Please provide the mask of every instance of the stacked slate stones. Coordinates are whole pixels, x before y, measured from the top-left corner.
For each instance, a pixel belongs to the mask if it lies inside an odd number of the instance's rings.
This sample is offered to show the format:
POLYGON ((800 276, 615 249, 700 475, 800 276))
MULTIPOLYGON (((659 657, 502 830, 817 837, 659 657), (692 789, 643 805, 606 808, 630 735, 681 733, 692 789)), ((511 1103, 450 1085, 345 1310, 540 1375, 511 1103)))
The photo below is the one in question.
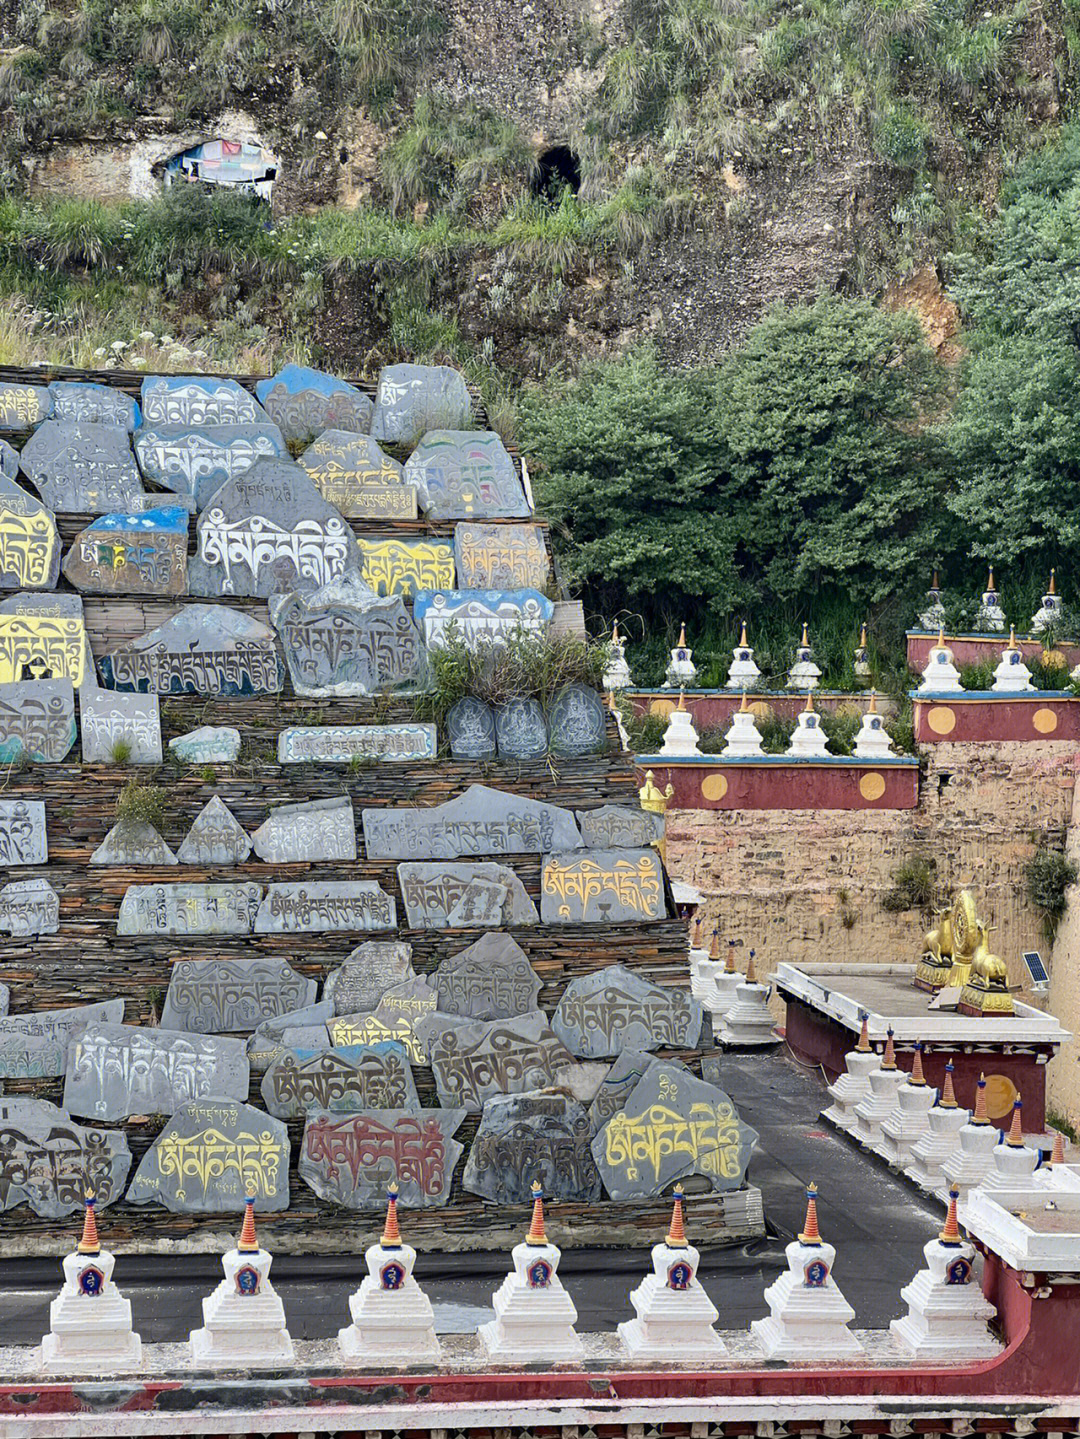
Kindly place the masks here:
POLYGON ((527 1215, 533 1181, 595 1222, 581 1237, 647 1241, 676 1181, 697 1194, 694 1224, 706 1240, 760 1232, 760 1197, 744 1180, 754 1138, 721 1087, 700 1078, 700 1056, 712 1039, 686 989, 686 941, 656 846, 663 820, 639 808, 632 768, 597 692, 583 683, 491 704, 465 693, 442 715, 429 704, 440 646, 498 647, 512 634, 584 633, 579 606, 557 600, 545 524, 533 516, 525 466, 475 416, 464 379, 448 367, 388 366, 370 388, 292 365, 252 387, 225 377, 96 376, 39 384, 0 379, 0 761, 10 765, 0 803, 0 1110, 13 1151, 0 1192, 0 1242, 17 1237, 21 1252, 51 1252, 89 1182, 99 1207, 141 1242, 216 1247, 219 1222, 252 1195, 286 1250, 339 1247, 358 1210, 379 1211, 391 1181, 429 1243, 501 1245, 527 1215))

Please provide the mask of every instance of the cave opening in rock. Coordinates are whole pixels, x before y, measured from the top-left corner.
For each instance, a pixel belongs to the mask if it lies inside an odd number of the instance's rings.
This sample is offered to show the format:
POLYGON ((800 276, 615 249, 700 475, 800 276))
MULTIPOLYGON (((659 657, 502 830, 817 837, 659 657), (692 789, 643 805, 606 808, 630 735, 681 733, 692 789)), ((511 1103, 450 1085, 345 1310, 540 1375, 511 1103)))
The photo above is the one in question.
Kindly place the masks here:
POLYGON ((161 174, 166 187, 179 181, 215 185, 237 190, 270 202, 274 182, 277 177, 277 159, 267 148, 256 142, 214 138, 179 152, 166 161, 161 174))
POLYGON ((567 145, 559 144, 548 148, 539 155, 532 183, 532 194, 550 204, 558 204, 564 192, 568 189, 573 193, 578 193, 581 181, 580 159, 567 145))

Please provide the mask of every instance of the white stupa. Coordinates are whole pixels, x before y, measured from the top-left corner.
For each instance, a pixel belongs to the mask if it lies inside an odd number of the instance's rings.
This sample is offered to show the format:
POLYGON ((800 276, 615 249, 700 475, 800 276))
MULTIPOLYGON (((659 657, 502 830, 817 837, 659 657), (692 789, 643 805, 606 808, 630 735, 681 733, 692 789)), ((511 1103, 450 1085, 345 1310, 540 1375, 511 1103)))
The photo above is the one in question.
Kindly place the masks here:
POLYGON ((745 977, 738 980, 735 986, 735 1001, 722 1017, 719 1039, 726 1046, 755 1047, 778 1042, 774 1019, 768 1007, 769 988, 757 982, 755 966, 755 951, 750 949, 745 977))
POLYGON ((711 1012, 722 1016, 726 1014, 736 1002, 738 987, 745 982, 735 963, 735 940, 729 940, 726 958, 722 967, 718 965, 714 971, 712 1004, 710 1006, 711 1012))
POLYGON ((678 704, 669 717, 662 745, 659 753, 666 756, 677 757, 699 756, 701 752, 698 746, 698 734, 694 726, 692 716, 685 706, 685 693, 681 690, 678 704))
POLYGON ((1031 673, 1024 662, 1023 653, 1015 638, 1015 627, 1010 629, 1009 644, 1002 653, 1001 660, 994 672, 993 691, 1000 693, 1031 692, 1035 687, 1031 680, 1031 673))
POLYGON ((441 1350, 435 1333, 432 1305, 412 1274, 417 1252, 401 1240, 397 1215, 398 1185, 388 1185, 386 1218, 380 1241, 366 1249, 365 1257, 368 1273, 357 1290, 350 1296, 349 1305, 352 1323, 338 1332, 338 1343, 345 1359, 396 1365, 401 1362, 438 1360, 441 1350))
POLYGON ((190 1332, 191 1359, 198 1366, 273 1365, 293 1363, 294 1347, 286 1326, 282 1301, 269 1281, 272 1254, 261 1248, 256 1233, 253 1195, 249 1191, 241 1232, 235 1247, 225 1252, 222 1259, 225 1277, 203 1303, 204 1327, 190 1332))
POLYGON ((736 690, 741 689, 753 689, 762 675, 754 659, 754 650, 748 645, 746 621, 742 620, 740 641, 733 651, 733 659, 728 671, 725 688, 736 690))
POLYGON ((975 1250, 962 1239, 957 1220, 958 1191, 950 1193, 946 1222, 938 1237, 923 1246, 927 1264, 900 1293, 909 1313, 890 1323, 890 1330, 905 1352, 918 1358, 955 1364, 990 1357, 999 1353, 1001 1347, 987 1326, 997 1313, 993 1305, 985 1299, 979 1286, 971 1282, 975 1250))
POLYGON ((959 671, 953 662, 953 652, 946 646, 943 629, 939 634, 938 641, 929 651, 926 665, 922 673, 922 682, 919 687, 918 694, 932 694, 955 693, 962 691, 959 671))
POLYGON ((630 687, 633 681, 625 655, 625 642, 620 635, 617 621, 613 621, 611 638, 609 643, 607 663, 602 680, 603 689, 610 692, 630 687))
POLYGON ((945 618, 945 613, 941 598, 939 571, 935 568, 932 576, 931 587, 926 593, 927 606, 919 616, 920 625, 926 630, 933 630, 938 629, 943 625, 945 618))
POLYGON ((821 725, 820 717, 815 710, 812 695, 808 693, 804 710, 797 717, 796 728, 791 737, 787 752, 789 756, 805 758, 825 757, 829 755, 826 737, 821 725))
POLYGON ((1065 1136, 1058 1129, 1055 1133, 1051 1156, 1045 1164, 1041 1164, 1032 1177, 1032 1188, 1067 1189, 1075 1192, 1080 1186, 1080 1178, 1074 1165, 1065 1163, 1065 1136))
POLYGON ((936 1099, 936 1091, 926 1083, 923 1070, 921 1043, 916 1043, 912 1070, 908 1079, 896 1092, 896 1108, 882 1123, 878 1152, 892 1165, 904 1169, 910 1161, 913 1145, 929 1130, 929 1114, 936 1099))
POLYGON ((980 606, 975 619, 976 629, 985 632, 1001 632, 1005 629, 1006 620, 995 585, 993 569, 990 567, 986 590, 982 593, 980 606))
POLYGON ((133 1332, 131 1304, 112 1283, 115 1256, 100 1245, 97 1233, 93 1194, 86 1195, 82 1235, 76 1250, 63 1260, 64 1285, 50 1306, 50 1332, 43 1337, 40 1352, 41 1367, 47 1370, 106 1376, 139 1368, 142 1361, 141 1337, 133 1332))
POLYGON ((807 1211, 803 1232, 785 1248, 788 1270, 764 1291, 771 1315, 751 1322, 750 1329, 764 1351, 766 1358, 814 1364, 861 1354, 864 1348, 847 1327, 855 1315, 831 1276, 836 1249, 823 1241, 819 1235, 816 1208, 817 1187, 811 1183, 807 1191, 807 1211))
POLYGON ((944 1082, 937 1101, 927 1114, 928 1128, 912 1147, 909 1163, 904 1173, 924 1190, 934 1192, 943 1184, 942 1165, 960 1147, 959 1131, 970 1119, 970 1112, 957 1104, 953 1081, 954 1067, 951 1061, 946 1064, 944 1082))
POLYGON ((584 1347, 574 1328, 578 1312, 556 1275, 561 1252, 545 1235, 541 1185, 534 1181, 532 1222, 526 1240, 512 1249, 513 1268, 491 1299, 496 1317, 478 1328, 480 1348, 491 1358, 516 1362, 560 1362, 580 1360, 584 1347))
POLYGON ((629 1296, 636 1318, 619 1324, 617 1331, 632 1359, 644 1361, 707 1362, 727 1353, 714 1327, 719 1314, 696 1277, 700 1258, 699 1251, 688 1243, 684 1228, 682 1187, 675 1186, 672 1220, 665 1240, 652 1248, 653 1269, 629 1296))
POLYGON ((1031 633, 1036 634, 1042 633, 1047 627, 1059 624, 1061 616, 1061 603, 1056 591, 1056 575, 1055 570, 1051 568, 1047 593, 1043 595, 1040 608, 1033 616, 1031 624, 1031 633))
POLYGON ((1014 1102, 1010 1128, 1007 1135, 992 1151, 990 1166, 978 1185, 985 1190, 1007 1190, 1011 1189, 1030 1190, 1032 1179, 1040 1161, 1040 1152, 1024 1143, 1022 1131, 1022 1100, 1018 1097, 1014 1102))
POLYGON ((831 1105, 822 1112, 839 1129, 850 1131, 856 1123, 855 1107, 870 1094, 869 1073, 878 1066, 878 1056, 870 1044, 867 1016, 863 1013, 860 1034, 853 1049, 845 1054, 845 1070, 827 1090, 832 1100, 831 1105))
POLYGON ((970 1120, 957 1131, 958 1147, 941 1164, 942 1189, 937 1192, 944 1201, 952 1188, 957 1188, 963 1197, 969 1189, 978 1185, 993 1164, 993 1154, 1000 1137, 998 1129, 986 1115, 986 1078, 981 1075, 977 1084, 975 1105, 970 1120))
POLYGON ((692 951, 691 976, 691 989, 693 997, 697 999, 713 1014, 722 1014, 734 1003, 736 986, 743 978, 734 967, 734 941, 729 943, 726 964, 721 962, 719 944, 719 926, 714 927, 709 951, 692 951))
POLYGON ((853 672, 857 681, 861 683, 868 681, 872 678, 872 670, 869 657, 867 642, 867 626, 864 622, 861 628, 860 638, 854 652, 853 661, 853 672))
POLYGON ((869 708, 862 716, 860 727, 855 739, 854 751, 855 758, 878 759, 893 757, 892 741, 877 710, 876 692, 871 690, 869 708))
POLYGON ((755 717, 749 706, 746 690, 744 688, 739 709, 732 714, 730 726, 725 736, 725 744, 721 754, 727 758, 757 757, 763 755, 762 739, 756 725, 755 717))
POLYGON ((897 1106, 896 1093, 907 1077, 896 1063, 892 1026, 888 1028, 884 1053, 879 1066, 868 1073, 869 1093, 855 1107, 855 1125, 850 1131, 859 1142, 874 1149, 881 1143, 881 1126, 897 1106))
POLYGON ((687 646, 685 624, 681 624, 678 644, 671 652, 671 659, 666 672, 663 688, 693 688, 696 684, 698 672, 692 661, 692 650, 687 646))
POLYGON ((817 688, 821 675, 821 671, 814 661, 812 650, 809 640, 807 623, 803 623, 801 643, 796 650, 795 660, 788 673, 787 686, 790 689, 809 692, 817 688))

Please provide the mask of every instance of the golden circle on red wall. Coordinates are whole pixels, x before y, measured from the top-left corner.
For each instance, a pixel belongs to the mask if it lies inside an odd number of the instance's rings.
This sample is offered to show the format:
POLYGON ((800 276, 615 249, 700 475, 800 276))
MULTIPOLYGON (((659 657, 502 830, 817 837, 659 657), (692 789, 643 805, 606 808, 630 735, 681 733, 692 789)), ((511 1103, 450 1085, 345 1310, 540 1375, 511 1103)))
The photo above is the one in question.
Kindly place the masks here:
POLYGON ((1017 1088, 1006 1075, 998 1073, 986 1074, 986 1106, 988 1117, 996 1120, 1010 1114, 1018 1094, 1017 1088))
POLYGON ((663 716, 670 716, 675 707, 675 702, 668 699, 659 698, 651 700, 649 708, 651 714, 663 716))
POLYGON ((873 802, 879 799, 884 795, 886 788, 886 781, 882 774, 875 772, 865 774, 860 778, 859 785, 860 794, 865 800, 873 802))
POLYGON ((775 714, 773 708, 767 701, 761 700, 755 700, 749 702, 749 707, 750 711, 756 718, 768 721, 773 719, 775 714))
POLYGON ((728 788, 727 778, 722 774, 714 773, 705 777, 701 784, 701 792, 704 798, 711 801, 719 801, 726 795, 728 788))
POLYGON ((1035 711, 1032 721, 1034 729, 1041 734, 1052 734, 1058 726, 1058 717, 1054 710, 1043 707, 1035 711))
POLYGON ((927 713, 927 725, 933 733, 944 736, 952 732, 956 724, 956 716, 953 710, 945 706, 933 706, 927 713))

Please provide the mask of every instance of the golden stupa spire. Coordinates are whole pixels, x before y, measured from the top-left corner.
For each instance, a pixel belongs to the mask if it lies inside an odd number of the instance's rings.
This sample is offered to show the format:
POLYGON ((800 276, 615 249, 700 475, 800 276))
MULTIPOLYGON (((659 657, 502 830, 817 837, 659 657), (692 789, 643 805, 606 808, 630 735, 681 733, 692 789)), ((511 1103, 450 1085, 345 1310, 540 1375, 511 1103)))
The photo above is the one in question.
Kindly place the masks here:
POLYGON ((864 650, 867 646, 867 625, 864 621, 861 627, 859 647, 864 650))
POLYGON ((396 1182, 391 1182, 387 1188, 387 1208, 385 1221, 380 1243, 383 1248, 400 1248, 402 1243, 398 1223, 397 1213, 398 1189, 396 1182))
POLYGON ((735 940, 729 940, 727 956, 725 963, 725 973, 732 974, 736 972, 735 957, 735 940))
POLYGON ((710 960, 719 960, 720 956, 719 943, 719 927, 717 923, 713 928, 709 954, 710 960))
POLYGON ((757 984, 755 961, 755 952, 752 948, 749 953, 745 977, 747 984, 757 984))
POLYGON ((677 648, 687 648, 685 621, 680 625, 680 631, 677 648))
POLYGON ((798 1238, 800 1243, 807 1246, 818 1246, 821 1242, 818 1226, 817 1211, 817 1185, 811 1182, 807 1188, 807 1207, 803 1230, 799 1233, 798 1238))
POLYGON ((245 1209, 240 1236, 237 1241, 236 1248, 238 1252, 257 1252, 260 1246, 257 1238, 254 1211, 255 1193, 254 1188, 249 1186, 245 1203, 245 1209))
POLYGON ((739 646, 744 648, 748 648, 747 625, 744 618, 741 623, 741 631, 740 635, 739 646))
POLYGON ((809 648, 808 627, 807 622, 803 622, 802 631, 801 648, 809 648))
POLYGON ((988 573, 987 592, 993 592, 995 588, 993 567, 991 566, 988 573))
POLYGON ((958 1207, 959 1191, 955 1188, 951 1188, 949 1194, 949 1201, 947 1215, 944 1227, 939 1233, 939 1240, 942 1244, 952 1247, 959 1246, 962 1242, 959 1230, 957 1212, 958 1207))
POLYGON ((944 626, 939 626, 938 644, 937 648, 945 648, 945 633, 944 626))
POLYGON ((945 1075, 938 1103, 938 1108, 958 1108, 953 1081, 954 1066, 951 1060, 945 1065, 945 1075))
POLYGON ((1010 625, 1010 634, 1007 649, 1011 651, 1019 648, 1015 634, 1015 625, 1010 625))
POLYGON ((748 712, 750 707, 748 701, 747 691, 744 686, 742 690, 740 706, 740 712, 748 712))
POLYGON ((676 708, 680 711, 685 712, 686 708, 685 703, 685 690, 680 686, 679 701, 676 708))
POLYGON ((1051 568, 1050 572, 1048 592, 1051 596, 1056 594, 1056 572, 1054 568, 1051 568))
POLYGON ((876 690, 872 689, 871 688, 869 700, 870 699, 868 710, 869 713, 877 713, 876 690))
POLYGON ((894 1033, 891 1025, 887 1030, 886 1040, 883 1058, 881 1068, 885 1070, 894 1070, 898 1068, 896 1059, 894 1039, 894 1033))
POLYGON ((530 1227, 525 1241, 527 1245, 534 1247, 542 1247, 547 1245, 548 1241, 545 1233, 542 1186, 538 1180, 533 1180, 531 1188, 533 1199, 533 1207, 530 1227))
POLYGON ((869 1036, 868 1015, 864 1012, 862 1016, 861 1027, 859 1036, 855 1046, 856 1051, 862 1053, 871 1052, 871 1047, 869 1036))
POLYGON ((926 1087, 926 1082, 923 1069, 922 1054, 922 1042, 915 1042, 913 1064, 908 1083, 912 1087, 926 1087))
POLYGON ((935 567, 932 573, 931 590, 935 591, 940 589, 939 570, 935 567))
POLYGON ((1064 1136, 1061 1131, 1057 1131, 1055 1135, 1051 1157, 1049 1161, 1050 1166, 1056 1167, 1064 1164, 1064 1158, 1065 1154, 1064 1145, 1064 1136))
POLYGON ((684 1248, 688 1246, 684 1225, 683 1207, 684 1193, 681 1185, 676 1185, 673 1192, 673 1211, 670 1225, 665 1240, 668 1247, 673 1248, 684 1248))
POLYGON ((808 692, 806 698, 804 709, 804 713, 814 713, 815 709, 812 692, 808 692))
POLYGON ((618 628, 617 619, 613 619, 612 628, 611 643, 617 646, 620 642, 620 637, 618 628))
POLYGON ((1016 1148, 1024 1146, 1022 1131, 1022 1101, 1018 1095, 1014 1102, 1010 1127, 1005 1141, 1008 1146, 1016 1148))
POLYGON ((81 1254, 95 1255, 100 1253, 100 1244, 97 1231, 94 1207, 96 1200, 94 1192, 88 1190, 85 1195, 85 1207, 83 1228, 81 1237, 77 1247, 77 1252, 81 1254))
POLYGON ((980 1074, 977 1084, 975 1105, 972 1113, 971 1124, 986 1125, 992 1123, 987 1115, 986 1102, 986 1082, 984 1074, 980 1074))

